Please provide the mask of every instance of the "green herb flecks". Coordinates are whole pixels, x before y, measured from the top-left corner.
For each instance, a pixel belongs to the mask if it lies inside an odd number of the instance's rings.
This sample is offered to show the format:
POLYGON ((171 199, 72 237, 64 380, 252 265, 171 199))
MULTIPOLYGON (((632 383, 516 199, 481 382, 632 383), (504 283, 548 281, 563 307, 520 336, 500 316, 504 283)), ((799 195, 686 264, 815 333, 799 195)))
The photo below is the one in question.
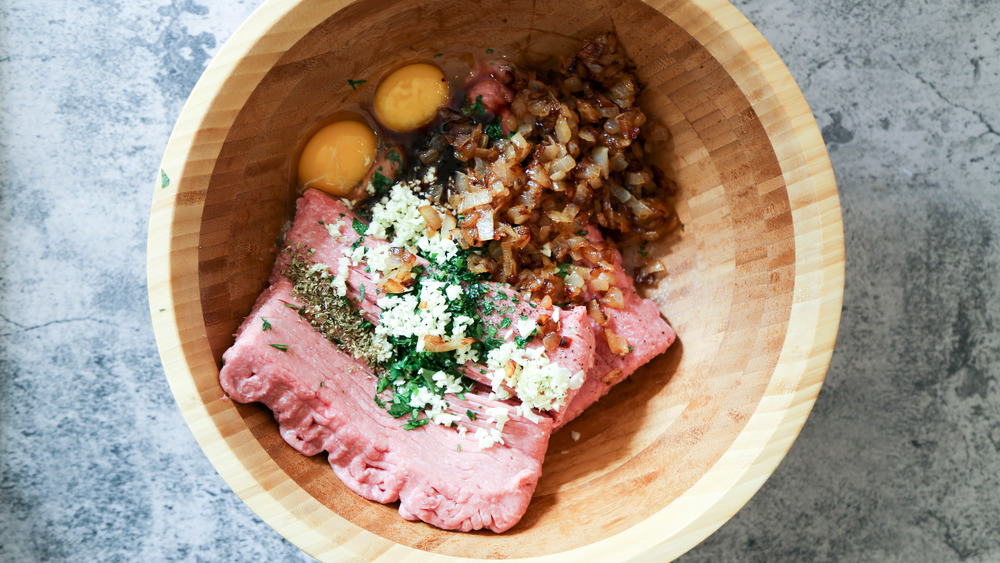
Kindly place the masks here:
POLYGON ((389 161, 395 163, 399 163, 401 159, 399 153, 394 149, 387 152, 387 157, 389 161))
MULTIPOLYGON (((397 418, 410 416, 405 429, 413 429, 427 423, 425 418, 418 418, 423 409, 411 407, 410 401, 423 387, 442 397, 446 394, 444 388, 433 379, 434 374, 442 372, 458 378, 464 388, 455 394, 460 398, 475 385, 474 381, 463 376, 465 366, 459 362, 455 351, 435 353, 417 349, 417 337, 390 337, 389 342, 393 348, 392 361, 385 365, 376 384, 376 394, 391 416, 397 418)), ((448 302, 447 310, 453 320, 459 316, 468 316, 476 321, 464 331, 467 336, 477 339, 471 346, 484 357, 485 351, 484 344, 478 340, 482 335, 482 322, 478 313, 479 304, 489 290, 481 281, 484 276, 471 273, 467 267, 467 258, 470 250, 460 252, 442 265, 434 264, 430 267, 415 267, 410 271, 416 279, 413 290, 418 292, 426 280, 443 282, 449 285, 461 284, 464 290, 459 297, 448 302)), ((452 333, 454 326, 450 322, 446 332, 452 333)))
POLYGON ((566 263, 557 265, 557 275, 560 277, 565 279, 569 273, 568 267, 569 269, 570 264, 566 263))
POLYGON ((359 80, 356 80, 350 79, 349 78, 348 83, 352 89, 353 90, 357 90, 357 86, 359 86, 367 82, 368 81, 363 79, 359 80))
POLYGON ((273 343, 268 345, 283 352, 287 352, 289 347, 287 344, 275 344, 273 343))
POLYGON ((377 171, 372 174, 371 182, 372 188, 375 192, 374 197, 378 197, 385 193, 392 186, 392 180, 386 176, 377 171))
POLYGON ((469 420, 472 421, 476 421, 477 417, 476 413, 472 412, 472 411, 467 409, 466 413, 469 420))
POLYGON ((487 48, 486 51, 486 53, 491 54, 495 53, 493 52, 495 51, 491 48, 487 48))
POLYGON ((502 126, 499 117, 497 117, 485 127, 484 131, 489 138, 494 142, 504 138, 502 130, 502 126))
POLYGON ((427 424, 431 421, 427 418, 417 419, 412 418, 403 426, 404 430, 412 430, 418 428, 427 424))
POLYGON ((167 188, 170 184, 170 180, 169 178, 163 169, 161 169, 160 182, 160 188, 167 188))
POLYGON ((352 226, 356 233, 361 236, 365 236, 367 231, 368 226, 357 218, 354 218, 352 226))
POLYGON ((267 319, 262 317, 262 332, 267 331, 272 329, 272 325, 271 324, 267 319))
POLYGON ((466 116, 470 116, 475 115, 480 116, 485 114, 486 110, 482 100, 484 96, 480 95, 476 97, 474 102, 463 107, 460 111, 466 116))

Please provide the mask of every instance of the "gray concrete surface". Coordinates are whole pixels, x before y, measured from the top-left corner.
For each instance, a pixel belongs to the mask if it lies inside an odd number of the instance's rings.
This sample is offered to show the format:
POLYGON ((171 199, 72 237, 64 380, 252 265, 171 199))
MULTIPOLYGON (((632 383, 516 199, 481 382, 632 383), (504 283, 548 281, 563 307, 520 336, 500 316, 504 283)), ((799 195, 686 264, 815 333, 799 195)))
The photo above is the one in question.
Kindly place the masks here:
MULTIPOLYGON (((845 309, 833 363, 813 414, 785 461, 757 495, 727 524, 682 561, 1000 561, 1000 163, 1000 0, 878 0, 739 0, 737 4, 772 43, 799 82, 822 128, 838 178, 844 212, 848 261, 845 309)), ((155 350, 146 304, 144 260, 147 215, 159 159, 182 103, 210 57, 259 2, 198 0, 0 0, 0 561, 208 561, 309 560, 249 512, 216 474, 186 429, 167 387, 155 350)))

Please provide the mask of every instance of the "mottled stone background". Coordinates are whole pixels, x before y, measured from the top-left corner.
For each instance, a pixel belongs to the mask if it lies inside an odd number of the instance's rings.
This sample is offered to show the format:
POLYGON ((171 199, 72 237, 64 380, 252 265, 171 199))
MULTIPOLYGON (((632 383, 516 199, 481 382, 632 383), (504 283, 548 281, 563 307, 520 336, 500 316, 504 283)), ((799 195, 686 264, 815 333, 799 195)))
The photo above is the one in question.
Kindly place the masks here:
MULTIPOLYGON (((1000 167, 1000 0, 739 0, 737 4, 772 43, 800 84, 820 124, 836 171, 843 204, 848 260, 845 306, 834 360, 812 415, 790 453, 761 491, 722 529, 684 557, 682 561, 1000 561, 1000 167)), ((309 560, 246 509, 210 466, 184 424, 167 387, 155 349, 146 299, 145 256, 147 216, 161 153, 183 102, 209 59, 259 0, 0 0, 0 561, 173 560, 309 560)))

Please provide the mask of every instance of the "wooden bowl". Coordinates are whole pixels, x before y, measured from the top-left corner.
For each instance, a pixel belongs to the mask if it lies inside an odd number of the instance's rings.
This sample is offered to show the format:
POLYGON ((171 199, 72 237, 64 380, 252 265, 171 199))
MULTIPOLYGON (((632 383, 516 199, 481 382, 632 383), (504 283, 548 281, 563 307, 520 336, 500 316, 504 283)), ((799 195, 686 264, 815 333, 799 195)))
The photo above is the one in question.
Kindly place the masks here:
POLYGON ((186 420, 205 453, 237 494, 265 521, 306 552, 322 560, 507 559, 573 560, 672 559, 692 547, 729 519, 766 480, 792 444, 817 396, 832 354, 843 298, 844 248, 839 201, 831 165, 810 110, 784 64, 753 26, 725 0, 594 0, 558 1, 510 0, 393 2, 386 0, 270 0, 254 13, 223 47, 196 86, 169 141, 152 205, 148 253, 149 297, 158 345, 169 383, 186 420), (673 136, 658 159, 681 188, 677 208, 685 227, 649 250, 663 259, 670 274, 650 294, 679 335, 679 342, 552 439, 535 497, 521 523, 505 534, 449 532, 401 519, 394 508, 363 500, 340 484, 322 455, 306 458, 281 441, 270 411, 258 405, 237 405, 225 398, 217 380, 221 354, 232 342, 235 329, 264 285, 274 258, 273 248, 292 201, 294 152, 318 121, 345 105, 369 101, 376 79, 398 63, 457 49, 493 49, 529 60, 573 49, 579 39, 613 27, 638 67, 647 112, 667 126, 673 136), (354 91, 348 79, 370 81, 354 91))

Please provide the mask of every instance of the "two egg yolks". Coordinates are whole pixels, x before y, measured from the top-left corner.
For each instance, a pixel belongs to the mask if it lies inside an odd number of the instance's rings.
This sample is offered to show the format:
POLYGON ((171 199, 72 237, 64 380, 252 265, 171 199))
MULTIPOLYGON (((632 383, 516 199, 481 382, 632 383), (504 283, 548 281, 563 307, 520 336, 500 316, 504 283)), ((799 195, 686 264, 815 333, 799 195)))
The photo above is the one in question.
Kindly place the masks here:
POLYGON ((402 67, 388 75, 377 87, 374 99, 374 110, 379 122, 391 129, 402 132, 416 129, 431 122, 440 108, 448 101, 449 93, 448 83, 442 71, 434 65, 423 63, 417 63, 402 67))
MULTIPOLYGON (((338 197, 347 197, 360 182, 366 177, 377 157, 378 145, 374 132, 365 124, 357 121, 339 121, 323 127, 309 139, 300 157, 298 165, 298 180, 306 187, 316 188, 338 197)), ((401 132, 411 131, 432 122, 439 108, 448 102, 449 87, 444 75, 437 67, 423 62, 399 68, 381 81, 375 92, 374 109, 378 121, 390 129, 401 132)))
POLYGON ((323 127, 308 141, 300 157, 298 168, 298 181, 307 187, 316 188, 335 196, 345 197, 364 179, 375 160, 378 148, 377 140, 372 130, 365 124, 355 121, 339 121, 323 127))

